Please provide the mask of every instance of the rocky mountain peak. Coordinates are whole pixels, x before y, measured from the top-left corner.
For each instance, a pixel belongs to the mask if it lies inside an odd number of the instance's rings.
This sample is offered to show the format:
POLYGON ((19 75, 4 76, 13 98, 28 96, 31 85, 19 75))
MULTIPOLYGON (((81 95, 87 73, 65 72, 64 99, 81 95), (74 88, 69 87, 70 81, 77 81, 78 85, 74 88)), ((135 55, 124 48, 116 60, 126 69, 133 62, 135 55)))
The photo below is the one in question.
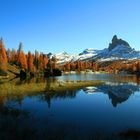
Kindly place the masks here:
POLYGON ((118 40, 117 35, 114 35, 112 39, 112 41, 109 45, 109 47, 101 50, 96 50, 92 48, 88 48, 86 49, 82 52, 78 54, 68 54, 65 52, 60 53, 55 55, 58 60, 58 63, 63 64, 66 62, 73 62, 78 60, 83 61, 92 60, 107 61, 111 61, 123 59, 139 59, 140 57, 140 51, 136 51, 135 49, 131 48, 129 44, 125 40, 119 39, 118 40))
POLYGON ((114 35, 112 39, 112 41, 109 45, 108 49, 109 51, 113 50, 116 46, 121 45, 122 47, 126 47, 128 49, 132 50, 132 49, 128 43, 129 42, 124 41, 126 40, 119 39, 118 40, 117 35, 114 35))

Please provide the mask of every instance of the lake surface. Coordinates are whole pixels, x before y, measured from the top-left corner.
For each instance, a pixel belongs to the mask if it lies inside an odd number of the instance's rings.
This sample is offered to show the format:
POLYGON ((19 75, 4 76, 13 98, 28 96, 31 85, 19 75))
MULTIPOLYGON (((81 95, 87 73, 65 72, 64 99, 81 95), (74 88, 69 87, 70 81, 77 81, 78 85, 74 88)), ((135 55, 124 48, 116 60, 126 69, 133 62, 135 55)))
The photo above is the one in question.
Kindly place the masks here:
POLYGON ((72 75, 66 75, 59 77, 47 79, 44 81, 54 81, 54 79, 61 81, 73 81, 96 80, 100 80, 105 82, 104 84, 96 87, 86 87, 81 89, 75 90, 51 93, 43 93, 31 95, 26 95, 21 97, 14 95, 14 97, 0 95, 0 139, 39 139, 54 140, 52 139, 64 140, 81 139, 79 140, 114 139, 133 139, 137 138, 140 139, 139 134, 140 136, 140 108, 140 78, 130 75, 120 75, 98 74, 97 75, 91 74, 74 74, 72 75))

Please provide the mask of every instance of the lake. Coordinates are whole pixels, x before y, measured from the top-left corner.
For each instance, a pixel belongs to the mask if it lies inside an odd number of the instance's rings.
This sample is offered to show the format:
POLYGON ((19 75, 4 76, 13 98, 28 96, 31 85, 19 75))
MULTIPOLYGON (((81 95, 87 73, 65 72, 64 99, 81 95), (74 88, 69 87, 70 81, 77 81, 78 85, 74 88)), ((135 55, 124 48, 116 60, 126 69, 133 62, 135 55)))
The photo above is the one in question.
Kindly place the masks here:
MULTIPOLYGON (((60 140, 69 140, 76 139, 81 140, 112 139, 140 139, 140 125, 139 121, 140 117, 140 78, 135 76, 130 75, 92 74, 71 74, 53 78, 43 79, 43 82, 47 82, 46 86, 52 83, 51 82, 56 80, 63 81, 80 81, 95 80, 99 80, 105 82, 102 85, 86 87, 79 89, 60 91, 53 93, 46 92, 44 93, 42 92, 38 94, 24 94, 17 96, 17 94, 10 95, 8 92, 4 94, 0 91, 0 139, 30 139, 35 140, 33 139, 60 140)), ((17 83, 22 85, 29 82, 25 81, 20 82, 16 81, 17 83)))

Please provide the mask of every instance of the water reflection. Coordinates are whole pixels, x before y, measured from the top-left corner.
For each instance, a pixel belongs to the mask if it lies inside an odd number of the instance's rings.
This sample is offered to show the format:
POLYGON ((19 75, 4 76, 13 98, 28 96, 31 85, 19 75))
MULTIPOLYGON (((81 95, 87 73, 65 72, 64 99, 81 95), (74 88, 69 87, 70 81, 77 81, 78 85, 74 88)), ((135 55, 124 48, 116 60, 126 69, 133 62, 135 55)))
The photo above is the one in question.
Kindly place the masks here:
POLYGON ((135 84, 140 85, 140 76, 133 75, 119 74, 72 74, 70 75, 64 75, 60 77, 57 77, 57 79, 77 81, 77 80, 81 81, 90 80, 99 80, 107 82, 111 82, 115 83, 115 82, 119 83, 117 82, 124 83, 137 83, 135 84))
POLYGON ((30 115, 29 117, 29 112, 22 110, 10 107, 5 105, 6 106, 2 106, 4 107, 0 109, 0 139, 7 140, 22 139, 20 140, 25 139, 34 139, 36 135, 33 135, 37 132, 36 131, 33 127, 33 125, 31 125, 33 122, 34 121, 30 115))
POLYGON ((113 106, 116 107, 117 107, 117 104, 120 104, 128 100, 129 97, 137 91, 139 91, 139 87, 137 85, 131 84, 125 84, 127 83, 123 84, 122 83, 120 84, 121 83, 116 84, 115 82, 114 86, 112 82, 110 85, 104 85, 98 88, 103 92, 103 93, 108 94, 109 99, 111 100, 113 106))
MULTIPOLYGON (((12 80, 12 84, 14 84, 18 86, 19 87, 25 84, 27 85, 26 87, 28 88, 28 84, 29 84, 29 88, 36 87, 40 86, 37 84, 43 83, 43 87, 45 87, 46 91, 49 91, 50 88, 56 84, 58 85, 63 84, 63 81, 68 80, 80 80, 87 80, 89 77, 89 79, 100 80, 105 81, 105 84, 101 86, 95 87, 86 87, 82 90, 87 94, 91 94, 102 93, 107 94, 112 103, 113 107, 117 107, 117 105, 124 102, 128 100, 128 99, 134 92, 139 91, 139 89, 140 77, 138 77, 130 75, 111 75, 105 74, 97 75, 93 75, 87 74, 89 75, 82 74, 84 75, 66 75, 59 77, 45 78, 47 79, 41 78, 35 78, 23 80, 15 79, 12 80)), ((78 90, 67 90, 66 88, 66 90, 59 92, 61 91, 55 92, 51 92, 41 93, 41 99, 46 101, 48 104, 49 109, 51 106, 51 100, 54 99, 58 99, 75 98, 77 93, 80 91, 78 90)), ((22 104, 22 99, 23 101, 26 96, 31 96, 29 97, 36 95, 36 93, 33 93, 29 95, 25 93, 23 94, 8 94, 13 91, 8 92, 10 91, 8 90, 1 90, 0 101, 0 108, 2 108, 2 105, 8 100, 12 100, 17 102, 20 104, 22 104)))
POLYGON ((64 100, 66 99, 70 99, 75 98, 77 93, 78 93, 78 90, 68 90, 60 92, 57 92, 53 93, 55 92, 50 92, 42 95, 41 98, 43 100, 47 102, 48 104, 49 109, 51 106, 51 100, 54 99, 64 99, 64 100))
POLYGON ((120 136, 124 139, 133 139, 136 140, 134 139, 139 140, 140 138, 140 131, 135 129, 131 129, 123 131, 118 134, 120 136))
MULTIPOLYGON (((74 90, 69 90, 54 92, 49 91, 49 92, 34 93, 30 94, 20 92, 15 94, 10 94, 14 92, 7 90, 3 91, 2 89, 0 92, 0 138, 3 139, 59 139, 63 140, 74 139, 95 139, 108 139, 108 133, 110 139, 119 139, 120 134, 126 135, 128 128, 136 129, 140 130, 140 127, 138 123, 140 115, 140 111, 136 109, 139 105, 139 100, 132 98, 134 94, 138 95, 140 92, 139 81, 140 81, 138 77, 131 76, 103 75, 94 75, 82 76, 81 74, 80 79, 83 80, 92 79, 97 80, 101 80, 105 81, 105 84, 101 86, 92 87, 86 87, 82 89, 74 90), (131 102, 126 102, 130 99, 132 99, 131 102), (123 105, 124 101, 126 103, 124 107, 123 105), (111 101, 112 105, 111 106, 109 100, 111 101)), ((59 84, 66 80, 72 80, 76 77, 73 74, 72 77, 63 76, 63 77, 50 78, 46 79, 42 78, 37 78, 29 79, 22 81, 17 80, 19 79, 14 79, 14 84, 18 87, 23 85, 27 85, 26 88, 34 88, 31 86, 39 86, 41 82, 47 90, 51 88, 51 86, 55 84, 59 84)), ((77 80, 79 80, 79 75, 76 75, 77 80)))
POLYGON ((139 85, 138 87, 136 84, 124 83, 118 83, 106 82, 104 85, 96 87, 88 87, 83 89, 84 92, 88 94, 94 94, 99 93, 97 94, 102 93, 107 94, 112 103, 113 106, 116 107, 117 107, 117 105, 122 103, 128 100, 129 97, 137 91, 140 91, 139 85))

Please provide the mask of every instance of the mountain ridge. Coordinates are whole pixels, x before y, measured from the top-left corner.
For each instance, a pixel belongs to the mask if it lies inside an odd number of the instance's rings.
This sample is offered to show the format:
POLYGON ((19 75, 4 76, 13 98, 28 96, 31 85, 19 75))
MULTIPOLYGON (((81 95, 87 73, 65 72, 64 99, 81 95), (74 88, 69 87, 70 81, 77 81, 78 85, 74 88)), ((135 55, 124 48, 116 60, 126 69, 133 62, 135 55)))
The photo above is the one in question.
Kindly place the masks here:
POLYGON ((104 61, 112 60, 127 59, 139 59, 140 57, 140 51, 136 51, 135 49, 130 46, 128 42, 122 39, 118 39, 117 36, 118 35, 114 35, 112 39, 111 44, 110 42, 108 48, 106 48, 102 50, 98 50, 91 48, 87 48, 80 53, 79 54, 71 55, 65 52, 57 54, 55 54, 56 59, 57 57, 58 63, 72 62, 77 61, 93 60, 104 61))

